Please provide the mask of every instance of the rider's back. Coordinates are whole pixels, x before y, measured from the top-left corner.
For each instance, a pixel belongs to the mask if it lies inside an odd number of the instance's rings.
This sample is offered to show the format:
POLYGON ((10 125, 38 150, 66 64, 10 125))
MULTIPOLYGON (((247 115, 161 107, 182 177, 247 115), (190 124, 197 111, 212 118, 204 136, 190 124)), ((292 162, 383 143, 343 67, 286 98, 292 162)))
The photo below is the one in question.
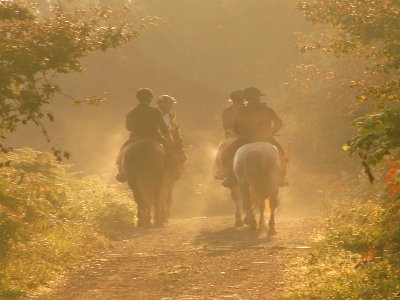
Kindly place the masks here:
POLYGON ((147 104, 139 103, 128 114, 126 120, 126 127, 131 133, 131 137, 148 136, 158 136, 162 133, 168 133, 169 129, 163 120, 162 116, 160 112, 157 108, 152 107, 147 104))
POLYGON ((275 115, 274 111, 263 103, 255 103, 242 107, 239 111, 236 117, 234 127, 235 130, 238 135, 244 137, 252 142, 264 141, 268 141, 272 138, 272 133, 273 119, 275 115))

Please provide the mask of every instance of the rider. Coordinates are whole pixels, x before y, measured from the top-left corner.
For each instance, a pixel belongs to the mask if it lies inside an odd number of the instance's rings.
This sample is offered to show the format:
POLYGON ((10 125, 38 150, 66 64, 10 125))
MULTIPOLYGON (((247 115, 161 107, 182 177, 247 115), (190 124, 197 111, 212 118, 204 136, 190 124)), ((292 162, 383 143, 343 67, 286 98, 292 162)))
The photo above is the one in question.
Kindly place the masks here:
POLYGON ((230 98, 229 100, 230 106, 224 109, 222 113, 222 117, 223 127, 225 131, 225 138, 235 137, 236 133, 234 131, 234 121, 239 110, 244 104, 243 90, 236 90, 230 94, 230 98))
POLYGON ((129 140, 124 143, 117 158, 118 174, 116 175, 116 179, 121 182, 126 181, 126 177, 122 169, 122 160, 125 147, 130 143, 141 138, 150 138, 160 142, 162 144, 168 149, 172 143, 172 138, 170 130, 164 121, 160 111, 156 108, 149 106, 153 98, 153 92, 147 88, 142 88, 136 91, 136 97, 139 102, 136 106, 129 111, 126 118, 126 129, 131 132, 129 140))
POLYGON ((181 133, 180 126, 177 121, 176 113, 171 111, 172 107, 172 104, 176 104, 177 102, 172 96, 166 95, 162 95, 158 97, 157 104, 160 111, 162 115, 164 121, 170 129, 173 141, 172 146, 172 150, 174 158, 174 162, 176 172, 174 172, 177 180, 180 176, 183 171, 183 166, 187 158, 183 142, 183 138, 181 133))
POLYGON ((287 161, 283 148, 280 145, 274 138, 275 134, 282 128, 283 123, 280 117, 269 107, 265 103, 261 102, 261 97, 264 96, 258 88, 250 87, 243 90, 243 96, 247 103, 247 105, 241 108, 234 121, 234 130, 239 136, 243 138, 245 143, 259 142, 263 141, 268 142, 276 146, 279 154, 281 170, 281 186, 285 186, 289 184, 286 177, 287 161))
POLYGON ((230 150, 237 147, 235 145, 238 141, 238 137, 234 130, 234 121, 240 109, 244 104, 243 91, 241 90, 234 90, 230 95, 228 102, 229 106, 224 109, 222 113, 222 122, 225 133, 225 138, 223 142, 219 145, 217 157, 215 163, 215 179, 220 180, 225 178, 231 171, 234 152, 230 150))

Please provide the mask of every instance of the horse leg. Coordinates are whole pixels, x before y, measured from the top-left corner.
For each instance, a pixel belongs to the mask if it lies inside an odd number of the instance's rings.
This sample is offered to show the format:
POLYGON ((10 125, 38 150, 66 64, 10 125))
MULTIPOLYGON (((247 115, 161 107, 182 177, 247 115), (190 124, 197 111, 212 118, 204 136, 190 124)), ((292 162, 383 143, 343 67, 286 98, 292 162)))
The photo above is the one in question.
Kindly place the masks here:
POLYGON ((166 195, 167 195, 164 190, 165 186, 162 186, 162 182, 159 183, 160 188, 158 192, 154 191, 153 195, 154 203, 153 201, 154 207, 154 223, 155 227, 162 227, 164 222, 164 220, 166 217, 166 195))
POLYGON ((144 226, 143 219, 143 215, 141 207, 138 203, 137 206, 137 227, 141 228, 142 227, 144 226))
POLYGON ((144 205, 140 203, 138 203, 137 208, 137 219, 138 217, 137 227, 142 228, 151 228, 150 216, 149 209, 144 205))
POLYGON ((241 184, 240 187, 241 194, 245 208, 246 212, 246 217, 248 222, 249 228, 249 230, 254 231, 257 229, 257 223, 255 219, 255 215, 253 203, 251 195, 250 188, 248 184, 241 184))
POLYGON ((278 193, 275 193, 270 199, 269 203, 270 211, 269 228, 268 233, 269 235, 273 235, 277 234, 275 227, 275 213, 276 209, 278 206, 279 202, 278 197, 278 193))
POLYGON ((133 181, 128 179, 128 184, 133 194, 133 197, 136 204, 137 210, 137 214, 136 212, 137 218, 137 227, 141 228, 145 227, 145 220, 144 211, 140 195, 139 191, 137 190, 137 186, 133 181))
POLYGON ((265 199, 263 198, 259 198, 258 201, 260 213, 259 226, 259 232, 262 232, 267 230, 267 228, 265 222, 265 218, 264 214, 265 208, 265 199))
POLYGON ((166 189, 166 198, 165 217, 165 222, 167 222, 169 217, 171 216, 171 208, 173 200, 172 193, 173 195, 173 190, 175 182, 173 181, 169 182, 168 183, 166 189))
POLYGON ((233 186, 235 187, 231 187, 231 196, 235 203, 236 208, 235 221, 235 227, 240 227, 244 225, 242 220, 240 204, 240 189, 238 185, 233 186))
MULTIPOLYGON (((160 201, 159 212, 160 223, 164 224, 168 222, 168 188, 167 186, 163 186, 160 192, 159 203, 160 201)), ((155 214, 155 218, 156 220, 156 216, 155 214)))

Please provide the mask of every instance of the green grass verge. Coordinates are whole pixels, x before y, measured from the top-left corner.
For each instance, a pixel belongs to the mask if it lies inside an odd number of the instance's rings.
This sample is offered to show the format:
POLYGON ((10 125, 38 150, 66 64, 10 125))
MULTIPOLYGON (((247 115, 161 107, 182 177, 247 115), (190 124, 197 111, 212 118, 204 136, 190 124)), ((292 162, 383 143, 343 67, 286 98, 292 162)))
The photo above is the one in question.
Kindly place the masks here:
POLYGON ((400 299, 400 252, 397 244, 393 239, 390 230, 387 226, 388 212, 381 204, 370 201, 366 202, 347 199, 336 206, 332 210, 323 229, 316 234, 310 251, 306 254, 297 258, 286 274, 286 280, 292 284, 290 290, 289 299, 370 299, 400 299))
POLYGON ((114 234, 134 226, 135 210, 131 193, 117 186, 107 184, 98 177, 83 177, 79 174, 69 172, 69 166, 57 163, 52 154, 39 152, 29 149, 20 149, 0 157, 0 235, 0 298, 7 299, 17 298, 26 294, 53 280, 61 273, 94 252, 106 247, 108 238, 114 234))

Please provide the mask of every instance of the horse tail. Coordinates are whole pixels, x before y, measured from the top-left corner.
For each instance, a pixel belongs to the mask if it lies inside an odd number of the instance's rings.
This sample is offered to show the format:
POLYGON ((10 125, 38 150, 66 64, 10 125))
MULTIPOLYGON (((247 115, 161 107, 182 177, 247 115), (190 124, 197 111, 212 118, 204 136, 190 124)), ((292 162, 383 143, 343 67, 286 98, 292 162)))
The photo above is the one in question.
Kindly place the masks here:
POLYGON ((263 157, 262 163, 255 164, 251 170, 251 174, 247 175, 251 178, 251 188, 254 194, 257 199, 265 199, 269 197, 274 186, 274 173, 273 171, 276 167, 276 163, 274 160, 263 157))
POLYGON ((246 182, 252 191, 253 195, 259 199, 265 199, 271 196, 277 185, 277 174, 279 174, 279 163, 276 150, 270 143, 257 143, 245 145, 238 151, 235 164, 236 174, 240 182, 246 182))

